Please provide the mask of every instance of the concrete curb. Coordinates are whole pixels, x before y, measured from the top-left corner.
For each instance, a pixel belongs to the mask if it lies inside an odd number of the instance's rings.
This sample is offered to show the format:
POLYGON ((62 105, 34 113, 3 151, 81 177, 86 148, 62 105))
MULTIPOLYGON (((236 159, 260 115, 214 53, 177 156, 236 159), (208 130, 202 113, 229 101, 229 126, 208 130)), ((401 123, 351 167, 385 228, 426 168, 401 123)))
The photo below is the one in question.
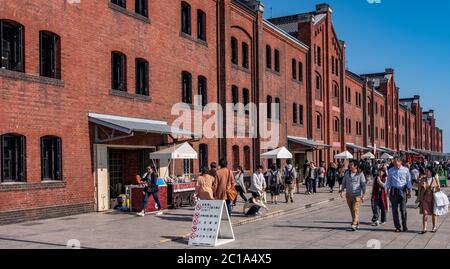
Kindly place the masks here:
MULTIPOLYGON (((330 198, 323 201, 308 204, 295 208, 284 210, 278 210, 267 214, 254 217, 250 217, 246 219, 232 223, 232 227, 237 227, 267 219, 302 211, 324 204, 340 200, 343 198, 339 197, 330 198)), ((170 239, 161 240, 159 243, 163 243, 174 242, 183 240, 188 239, 191 233, 178 237, 170 239)))

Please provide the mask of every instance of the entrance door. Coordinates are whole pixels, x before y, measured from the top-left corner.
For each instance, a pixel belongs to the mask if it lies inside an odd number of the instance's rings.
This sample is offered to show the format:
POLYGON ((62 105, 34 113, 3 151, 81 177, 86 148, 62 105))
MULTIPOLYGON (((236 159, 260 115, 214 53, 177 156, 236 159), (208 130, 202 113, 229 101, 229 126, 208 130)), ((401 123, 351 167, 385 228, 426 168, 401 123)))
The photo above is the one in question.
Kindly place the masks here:
POLYGON ((303 166, 306 160, 306 154, 304 153, 295 153, 295 163, 294 165, 298 167, 298 169, 301 174, 301 178, 303 178, 303 166))
POLYGON ((109 161, 108 166, 110 186, 109 185, 110 199, 114 199, 118 197, 118 195, 122 194, 124 186, 123 187, 124 167, 124 152, 117 150, 109 150, 109 161))

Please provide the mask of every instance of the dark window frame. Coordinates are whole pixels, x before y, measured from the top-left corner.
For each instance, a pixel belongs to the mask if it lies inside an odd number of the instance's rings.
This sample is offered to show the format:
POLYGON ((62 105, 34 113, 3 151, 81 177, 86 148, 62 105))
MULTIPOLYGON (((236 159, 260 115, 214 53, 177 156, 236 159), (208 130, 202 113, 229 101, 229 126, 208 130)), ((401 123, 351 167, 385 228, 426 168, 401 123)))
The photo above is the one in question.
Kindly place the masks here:
POLYGON ((127 56, 123 53, 119 51, 113 51, 111 54, 111 73, 112 71, 111 78, 112 79, 111 88, 114 90, 122 91, 126 92, 127 90, 127 56), (116 58, 116 57, 120 57, 121 58, 116 58))
POLYGON ((126 9, 126 0, 111 0, 111 3, 126 9))
POLYGON ((41 139, 41 181, 63 181, 62 154, 62 141, 60 137, 54 136, 42 136, 41 139), (51 156, 46 156, 49 152, 51 156), (49 149, 45 147, 52 147, 49 149), (48 163, 45 162, 48 161, 48 163))
POLYGON ((237 105, 239 102, 239 89, 236 85, 232 85, 232 100, 234 108, 234 111, 237 111, 237 105))
POLYGON ((244 146, 244 150, 243 148, 244 154, 244 164, 243 166, 244 170, 249 171, 251 170, 251 148, 248 146, 244 146))
POLYGON ((292 59, 292 79, 297 80, 297 61, 296 59, 292 59))
POLYGON ((207 40, 207 20, 206 13, 202 10, 198 9, 197 12, 197 37, 198 39, 206 42, 207 40))
POLYGON ((192 92, 192 75, 190 72, 186 71, 182 71, 181 81, 182 87, 182 102, 187 104, 191 104, 193 103, 192 92))
POLYGON ((271 69, 272 69, 272 49, 270 45, 266 45, 266 68, 271 69))
POLYGON ((302 125, 304 124, 304 108, 302 104, 300 104, 299 107, 299 124, 302 125))
POLYGON ((292 119, 293 117, 293 123, 296 124, 298 123, 297 107, 297 103, 293 103, 293 107, 292 108, 293 114, 292 119))
POLYGON ((274 71, 277 72, 281 72, 280 55, 280 51, 277 49, 275 49, 274 52, 274 71))
POLYGON ((191 5, 188 3, 184 1, 182 1, 181 4, 181 29, 182 33, 189 35, 193 34, 192 33, 191 11, 191 5))
POLYGON ((199 147, 199 169, 203 168, 204 167, 208 168, 209 166, 209 149, 207 144, 200 144, 199 147))
POLYGON ((236 38, 234 37, 232 37, 231 40, 231 60, 233 64, 237 65, 239 64, 238 53, 238 42, 236 38))
POLYGON ((242 67, 246 69, 249 69, 250 64, 249 63, 249 46, 246 42, 242 42, 242 67))
POLYGON ((39 57, 40 65, 39 63, 40 71, 40 76, 52 78, 57 79, 61 79, 61 40, 60 36, 52 32, 48 31, 39 31, 39 57))
POLYGON ((9 182, 26 182, 26 137, 22 135, 18 134, 11 134, 5 134, 0 136, 0 154, 1 156, 0 161, 1 171, 0 178, 2 183, 9 182), (9 174, 7 177, 5 169, 8 167, 9 174), (9 150, 7 157, 6 151, 7 146, 9 150), (5 164, 10 161, 9 165, 5 164))
POLYGON ((146 60, 142 58, 136 58, 135 61, 135 93, 139 95, 149 96, 149 62, 146 60))
POLYGON ((139 14, 140 15, 148 18, 148 0, 135 0, 135 13, 139 14))
POLYGON ((302 82, 303 82, 303 64, 300 60, 298 63, 299 67, 298 70, 299 68, 298 72, 299 70, 299 81, 302 82))
POLYGON ((272 106, 273 100, 272 96, 268 95, 266 98, 267 104, 267 118, 270 119, 272 118, 272 106))
POLYGON ((207 96, 208 85, 207 78, 204 76, 198 76, 198 95, 202 97, 201 104, 198 105, 202 105, 200 106, 205 107, 208 103, 208 94, 207 96))
POLYGON ((25 72, 25 29, 23 25, 15 21, 9 20, 0 20, 0 57, 1 61, 0 63, 0 67, 9 70, 19 72, 25 72), (4 46, 9 42, 6 40, 10 40, 9 46, 4 46), (7 34, 8 35, 14 35, 8 38, 7 34), (9 27, 9 31, 5 30, 9 27))

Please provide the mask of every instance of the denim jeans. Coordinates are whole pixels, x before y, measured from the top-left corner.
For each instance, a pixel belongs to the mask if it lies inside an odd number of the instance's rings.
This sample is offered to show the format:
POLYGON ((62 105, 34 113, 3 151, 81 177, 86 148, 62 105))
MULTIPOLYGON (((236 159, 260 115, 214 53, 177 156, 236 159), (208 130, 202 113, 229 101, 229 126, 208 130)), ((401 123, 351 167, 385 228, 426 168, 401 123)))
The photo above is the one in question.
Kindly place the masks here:
POLYGON ((161 205, 158 196, 158 192, 146 192, 144 200, 143 208, 144 212, 146 208, 149 201, 150 194, 153 197, 158 207, 158 211, 162 210, 161 209, 161 205))
POLYGON ((372 199, 372 207, 373 215, 372 222, 375 222, 380 221, 383 223, 385 223, 387 219, 386 214, 387 216, 383 203, 381 199, 372 199))
POLYGON ((228 210, 228 214, 230 218, 231 217, 231 213, 232 209, 231 206, 231 201, 230 200, 226 200, 226 205, 228 210))

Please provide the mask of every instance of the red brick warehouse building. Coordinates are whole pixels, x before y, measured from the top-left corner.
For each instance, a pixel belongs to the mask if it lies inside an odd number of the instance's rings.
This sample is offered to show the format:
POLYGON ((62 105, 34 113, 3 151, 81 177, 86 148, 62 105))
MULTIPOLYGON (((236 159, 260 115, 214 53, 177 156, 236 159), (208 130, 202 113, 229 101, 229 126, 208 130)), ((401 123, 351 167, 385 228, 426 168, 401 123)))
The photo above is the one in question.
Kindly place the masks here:
MULTIPOLYGON (((423 112, 419 96, 409 99, 399 99, 399 89, 395 83, 394 69, 377 74, 358 75, 345 69, 345 42, 340 40, 332 22, 333 9, 322 3, 312 12, 267 20, 263 19, 264 6, 260 2, 251 0, 195 0, 177 1, 116 0, 86 1, 0 0, 1 53, 0 94, 2 102, 0 126, 1 144, 0 223, 5 223, 110 209, 110 200, 124 191, 125 186, 150 163, 149 153, 180 141, 176 135, 193 134, 188 126, 172 134, 170 126, 176 116, 171 114, 172 104, 185 102, 193 114, 209 102, 225 103, 279 103, 281 110, 258 111, 258 115, 280 130, 279 146, 287 146, 295 155, 295 162, 300 165, 306 160, 331 162, 335 153, 348 149, 357 155, 374 147, 382 151, 412 154, 436 155, 443 150, 442 131, 436 127, 434 111, 423 112), (201 95, 203 103, 195 102, 193 95, 201 95)), ((194 137, 190 142, 201 156, 192 166, 182 165, 177 169, 197 171, 201 167, 224 156, 232 164, 241 164, 249 174, 260 161, 261 143, 260 138, 207 139, 194 137)), ((248 116, 235 114, 244 118, 246 128, 250 125, 248 116)))

